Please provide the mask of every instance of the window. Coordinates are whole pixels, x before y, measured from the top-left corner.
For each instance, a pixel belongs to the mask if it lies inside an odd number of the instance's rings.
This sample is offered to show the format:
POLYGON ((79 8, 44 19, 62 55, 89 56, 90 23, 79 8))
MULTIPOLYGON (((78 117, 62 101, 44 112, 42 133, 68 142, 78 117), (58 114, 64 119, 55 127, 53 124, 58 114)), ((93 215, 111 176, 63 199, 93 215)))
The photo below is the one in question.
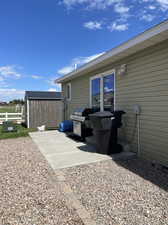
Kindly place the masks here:
POLYGON ((71 100, 71 83, 68 83, 66 87, 66 96, 67 100, 71 100))
POLYGON ((97 108, 101 111, 112 111, 114 110, 115 96, 115 79, 114 70, 113 72, 109 72, 101 75, 96 76, 91 78, 90 89, 90 103, 91 107, 93 107, 97 108))
POLYGON ((103 79, 103 102, 104 110, 110 111, 112 110, 113 112, 114 108, 114 74, 109 74, 111 75, 104 76, 103 79))
POLYGON ((92 107, 99 108, 100 110, 100 89, 101 79, 99 78, 95 78, 94 80, 93 78, 91 85, 92 85, 91 87, 92 93, 91 98, 92 96, 92 107))

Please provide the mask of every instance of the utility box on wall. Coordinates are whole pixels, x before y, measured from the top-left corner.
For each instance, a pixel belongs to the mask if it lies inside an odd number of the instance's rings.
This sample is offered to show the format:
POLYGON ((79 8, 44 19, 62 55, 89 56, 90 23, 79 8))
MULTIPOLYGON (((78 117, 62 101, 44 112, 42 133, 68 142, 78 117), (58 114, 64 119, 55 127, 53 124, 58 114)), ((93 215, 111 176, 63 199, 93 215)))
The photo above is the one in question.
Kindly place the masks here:
POLYGON ((5 121, 7 122, 3 122, 2 128, 2 132, 5 132, 3 133, 8 132, 16 132, 17 130, 17 128, 15 124, 11 121, 5 121))

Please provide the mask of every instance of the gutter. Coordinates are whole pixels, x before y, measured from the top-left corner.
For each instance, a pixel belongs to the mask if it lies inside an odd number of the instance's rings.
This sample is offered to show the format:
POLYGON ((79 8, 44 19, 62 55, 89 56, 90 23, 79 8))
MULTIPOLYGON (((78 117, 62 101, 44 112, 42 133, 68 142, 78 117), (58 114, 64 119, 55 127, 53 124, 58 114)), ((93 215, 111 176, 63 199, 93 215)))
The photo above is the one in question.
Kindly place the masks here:
POLYGON ((28 100, 62 100, 64 98, 33 98, 29 97, 28 100))

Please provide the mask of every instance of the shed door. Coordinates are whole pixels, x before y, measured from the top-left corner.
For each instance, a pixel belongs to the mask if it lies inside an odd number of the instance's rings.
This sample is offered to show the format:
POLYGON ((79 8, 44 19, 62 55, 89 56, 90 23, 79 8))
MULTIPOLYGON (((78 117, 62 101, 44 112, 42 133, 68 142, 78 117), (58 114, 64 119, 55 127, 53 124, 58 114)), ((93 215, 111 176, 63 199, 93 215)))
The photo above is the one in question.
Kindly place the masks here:
POLYGON ((45 125, 50 128, 58 127, 60 122, 62 121, 62 101, 50 100, 31 100, 30 103, 30 116, 29 114, 30 122, 30 128, 37 128, 38 126, 45 125))

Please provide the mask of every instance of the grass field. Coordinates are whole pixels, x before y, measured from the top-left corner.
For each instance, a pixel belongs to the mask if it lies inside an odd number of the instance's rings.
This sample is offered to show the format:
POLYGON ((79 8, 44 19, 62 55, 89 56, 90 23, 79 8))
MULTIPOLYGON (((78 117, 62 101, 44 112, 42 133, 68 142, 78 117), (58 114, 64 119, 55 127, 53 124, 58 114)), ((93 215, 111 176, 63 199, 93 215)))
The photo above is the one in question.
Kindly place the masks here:
POLYGON ((25 137, 29 135, 29 134, 27 133, 36 131, 36 129, 28 129, 21 125, 16 125, 17 129, 17 132, 3 132, 2 129, 2 125, 0 125, 0 141, 1 139, 16 138, 21 137, 25 137))
POLYGON ((0 106, 0 113, 7 113, 5 112, 11 113, 15 113, 16 112, 15 107, 16 106, 0 106))

